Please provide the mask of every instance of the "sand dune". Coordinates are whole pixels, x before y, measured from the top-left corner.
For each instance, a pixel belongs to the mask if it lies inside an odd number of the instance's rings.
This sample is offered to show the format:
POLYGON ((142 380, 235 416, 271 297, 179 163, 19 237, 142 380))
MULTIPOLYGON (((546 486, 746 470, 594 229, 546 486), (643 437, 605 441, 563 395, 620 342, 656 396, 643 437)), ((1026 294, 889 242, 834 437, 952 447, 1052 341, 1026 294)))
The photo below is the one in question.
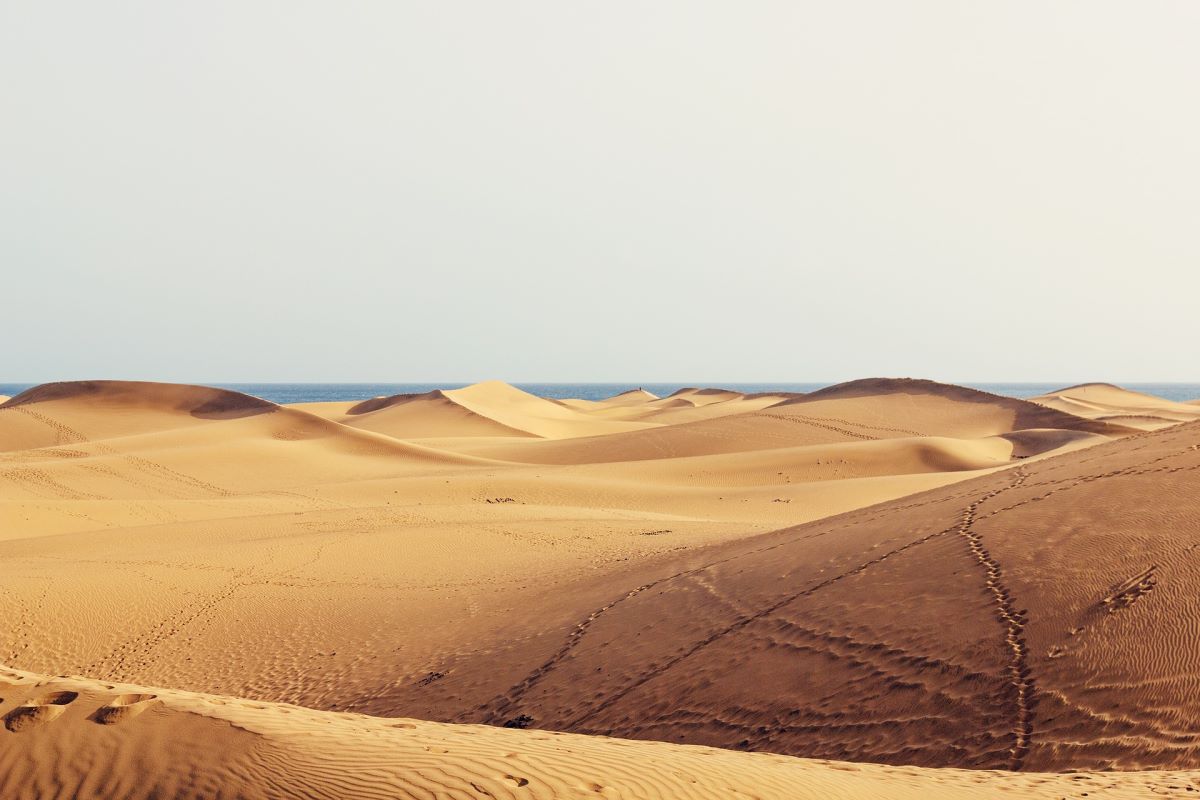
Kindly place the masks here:
MULTIPOLYGON (((82 724, 94 711, 118 721, 136 714, 100 696, 156 694, 164 701, 131 722, 156 720, 155 737, 212 739, 215 750, 181 748, 146 755, 169 788, 200 759, 244 765, 205 779, 255 791, 338 793, 327 754, 385 745, 383 754, 354 756, 364 776, 386 774, 391 797, 412 791, 384 724, 345 717, 378 732, 342 742, 288 732, 284 719, 340 731, 342 716, 284 708, 251 725, 194 713, 190 692, 459 723, 505 723, 593 735, 585 738, 420 723, 422 754, 480 742, 483 762, 518 740, 579 753, 538 778, 566 794, 587 789, 584 765, 644 751, 622 784, 609 769, 608 796, 683 796, 669 776, 700 769, 691 759, 733 758, 721 768, 760 796, 806 796, 788 778, 764 782, 764 764, 788 764, 812 796, 874 796, 870 776, 934 796, 995 791, 994 775, 856 768, 650 744, 606 743, 596 733, 865 762, 1027 770, 1183 767, 1195 762, 1189 565, 1199 427, 1184 425, 1152 433, 1031 403, 924 381, 861 381, 800 397, 686 389, 665 399, 634 391, 601 402, 546 401, 502 384, 338 404, 278 405, 227 390, 150 383, 86 382, 39 386, 0 405, 0 618, 0 661, 43 675, 79 674, 120 687, 58 686, 95 702, 35 704, 23 687, 0 695, 47 755, 85 748, 79 764, 126 763, 150 738, 121 739, 125 725, 82 724), (272 753, 301 782, 272 784, 232 752, 272 753), (111 738, 89 751, 95 730, 111 738)), ((0 793, 54 779, 119 781, 132 798, 142 785, 121 771, 32 762, 0 752, 0 793)), ((472 758, 423 763, 447 777, 485 774, 472 758)), ((715 777, 687 791, 728 792, 715 777)))
POLYGON ((463 407, 510 427, 546 438, 567 438, 642 429, 648 426, 634 422, 608 421, 596 419, 556 402, 535 396, 498 381, 492 381, 448 391, 444 394, 463 407))
POLYGON ((883 797, 903 799, 1078 797, 1139 798, 1200 790, 1200 772, 1048 775, 956 770, 929 770, 810 760, 650 742, 342 714, 193 693, 72 678, 51 678, 0 669, 5 727, 0 734, 0 794, 13 800, 67 797, 83 800, 137 800, 162 797, 315 798, 555 798, 637 798, 671 800, 743 797, 786 800, 883 797))
POLYGON ((620 393, 599 402, 599 405, 608 407, 640 404, 654 401, 660 399, 656 395, 641 388, 637 388, 624 392, 620 393))
POLYGON ((346 425, 379 432, 403 439, 447 437, 539 437, 557 439, 639 430, 652 426, 619 419, 608 419, 594 412, 629 403, 639 403, 654 395, 627 393, 601 403, 578 401, 564 403, 537 397, 498 381, 492 381, 454 390, 437 390, 424 394, 377 398, 354 404, 322 404, 309 410, 346 425))
POLYGON ((1110 435, 1129 434, 1132 430, 1103 422, 1083 419, 1076 415, 1023 400, 999 396, 973 389, 913 379, 868 379, 841 384, 776 404, 766 412, 810 424, 824 424, 858 436, 938 435, 974 438, 1028 429, 1063 429, 1110 435))
POLYGON ((230 419, 279 411, 276 404, 233 391, 206 387, 169 384, 113 381, 80 381, 40 385, 26 391, 0 404, 0 451, 30 449, 68 444, 88 439, 103 439, 201 424, 208 420, 230 419))
POLYGON ((497 723, 526 718, 536 727, 853 760, 918 765, 1045 770, 1171 767, 1195 764, 1200 752, 1195 690, 1194 598, 1200 590, 1200 572, 1191 553, 1200 547, 1200 496, 1194 489, 1200 462, 1200 425, 1192 424, 1101 445, 832 519, 630 567, 626 579, 605 578, 606 599, 592 582, 556 590, 556 597, 580 598, 574 618, 552 633, 539 626, 512 626, 503 640, 524 643, 519 650, 502 644, 438 665, 445 678, 428 687, 402 687, 363 706, 366 710, 420 706, 426 716, 497 723))
POLYGON ((383 433, 398 438, 423 438, 443 436, 535 436, 530 432, 506 425, 455 401, 448 393, 439 390, 420 395, 383 398, 356 404, 334 419, 349 426, 383 433))
MULTIPOLYGON (((1104 436, 1122 436, 1134 432, 1134 428, 1085 418, 1024 401, 927 381, 881 379, 844 384, 803 396, 745 395, 724 391, 708 394, 686 389, 671 398, 706 398, 704 404, 672 412, 653 411, 640 418, 664 423, 659 428, 629 433, 552 442, 511 442, 481 441, 463 446, 461 451, 492 458, 530 463, 563 464, 687 457, 820 444, 931 436, 978 439, 1026 430, 1057 430, 1104 436)), ((638 406, 621 409, 630 415, 638 406)), ((661 400, 643 404, 649 408, 661 400)))
POLYGON ((714 388, 703 388, 690 387, 677 390, 668 396, 667 400, 684 400, 696 406, 701 406, 724 401, 741 397, 741 393, 730 390, 714 388))
POLYGON ((1084 418, 1111 421, 1125 426, 1147 430, 1154 430, 1184 422, 1200 419, 1200 411, 1190 404, 1175 402, 1108 384, 1092 383, 1065 388, 1049 394, 1033 398, 1034 402, 1084 418))

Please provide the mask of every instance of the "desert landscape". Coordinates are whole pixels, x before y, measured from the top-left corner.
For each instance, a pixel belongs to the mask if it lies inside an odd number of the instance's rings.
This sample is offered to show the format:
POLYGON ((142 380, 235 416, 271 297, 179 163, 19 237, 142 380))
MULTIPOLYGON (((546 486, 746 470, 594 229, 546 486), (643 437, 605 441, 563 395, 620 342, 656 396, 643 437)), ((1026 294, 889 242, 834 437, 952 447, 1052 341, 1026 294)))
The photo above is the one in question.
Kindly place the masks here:
POLYGON ((1191 359, 1200 290, 1200 103, 1200 2, 902 0, 619 3, 42 0, 0 3, 0 330, 0 800, 1200 800, 1200 378, 1191 359))
POLYGON ((1074 385, 1027 401, 925 380, 868 378, 804 394, 748 394, 717 388, 686 388, 663 398, 635 389, 602 401, 545 399, 496 381, 420 394, 283 405, 229 390, 179 384, 91 381, 41 384, 0 403, 0 618, 0 797, 625 797, 1147 797, 1200 792, 1195 595, 1200 588, 1200 407, 1101 384, 1074 385))

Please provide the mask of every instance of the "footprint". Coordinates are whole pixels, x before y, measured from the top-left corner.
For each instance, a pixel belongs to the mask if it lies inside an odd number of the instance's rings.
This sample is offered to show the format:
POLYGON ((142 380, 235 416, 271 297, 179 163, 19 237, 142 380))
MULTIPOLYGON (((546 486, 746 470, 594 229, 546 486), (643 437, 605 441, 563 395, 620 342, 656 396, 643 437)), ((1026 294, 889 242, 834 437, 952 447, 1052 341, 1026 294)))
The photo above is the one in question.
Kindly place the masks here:
POLYGON ((120 723, 131 719, 146 710, 158 696, 151 694, 129 693, 120 695, 106 705, 99 708, 90 718, 94 722, 107 725, 120 723))
POLYGON ((66 691, 50 693, 28 701, 23 705, 9 712, 4 718, 5 727, 10 731, 16 733, 33 726, 51 721, 62 715, 66 711, 66 706, 73 702, 78 696, 78 692, 66 691))

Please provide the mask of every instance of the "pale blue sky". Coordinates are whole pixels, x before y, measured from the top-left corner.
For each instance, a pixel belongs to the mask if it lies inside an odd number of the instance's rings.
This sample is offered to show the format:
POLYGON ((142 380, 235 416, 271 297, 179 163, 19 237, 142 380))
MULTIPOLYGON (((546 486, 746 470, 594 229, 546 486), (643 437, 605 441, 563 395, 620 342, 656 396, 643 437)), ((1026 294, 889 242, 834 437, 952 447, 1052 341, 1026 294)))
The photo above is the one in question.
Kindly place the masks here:
POLYGON ((1199 380, 1200 212, 1200 4, 1189 2, 490 2, 3 2, 0 14, 0 253, 6 345, 0 352, 0 381, 109 377, 191 381, 581 381, 800 381, 908 374, 950 380, 1199 380))

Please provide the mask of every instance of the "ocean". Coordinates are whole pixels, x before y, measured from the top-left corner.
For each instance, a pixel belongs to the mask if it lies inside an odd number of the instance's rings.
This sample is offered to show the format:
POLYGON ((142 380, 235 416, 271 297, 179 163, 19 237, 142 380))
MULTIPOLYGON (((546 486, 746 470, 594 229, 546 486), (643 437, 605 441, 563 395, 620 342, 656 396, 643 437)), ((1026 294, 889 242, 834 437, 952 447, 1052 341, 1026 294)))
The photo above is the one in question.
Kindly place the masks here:
MULTIPOLYGON (((316 402, 361 400, 373 397, 407 393, 422 393, 437 389, 459 388, 468 384, 442 383, 214 383, 209 385, 232 389, 278 403, 316 402)), ((598 400, 638 387, 663 397, 685 386, 703 386, 729 389, 742 392, 810 392, 831 384, 818 382, 798 383, 731 383, 707 382, 689 383, 515 383, 517 387, 539 396, 558 399, 572 398, 598 400)), ((966 383, 960 384, 1005 396, 1024 398, 1044 394, 1073 384, 1069 381, 1057 383, 966 383)), ((1200 383, 1121 383, 1126 388, 1177 401, 1200 400, 1200 383)), ((0 383, 0 395, 16 395, 35 384, 25 383, 0 383)))

